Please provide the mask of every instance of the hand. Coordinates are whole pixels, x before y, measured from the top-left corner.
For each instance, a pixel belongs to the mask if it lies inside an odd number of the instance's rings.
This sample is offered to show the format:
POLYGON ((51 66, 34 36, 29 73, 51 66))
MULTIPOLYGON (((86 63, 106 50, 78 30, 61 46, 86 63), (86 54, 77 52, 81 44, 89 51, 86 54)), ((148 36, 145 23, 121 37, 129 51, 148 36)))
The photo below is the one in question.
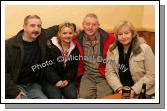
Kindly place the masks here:
POLYGON ((67 86, 68 85, 68 81, 66 80, 64 80, 63 83, 63 87, 67 86))
POLYGON ((22 99, 22 96, 27 96, 27 94, 25 92, 21 91, 20 92, 16 97, 15 99, 22 99))
POLYGON ((134 90, 132 88, 131 91, 130 97, 131 99, 135 98, 135 94, 136 95, 134 90))
POLYGON ((122 87, 120 87, 114 92, 118 93, 122 93, 122 87))
POLYGON ((60 88, 63 87, 63 81, 61 80, 57 82, 55 86, 60 88))
POLYGON ((121 93, 122 95, 122 89, 117 93, 121 93))

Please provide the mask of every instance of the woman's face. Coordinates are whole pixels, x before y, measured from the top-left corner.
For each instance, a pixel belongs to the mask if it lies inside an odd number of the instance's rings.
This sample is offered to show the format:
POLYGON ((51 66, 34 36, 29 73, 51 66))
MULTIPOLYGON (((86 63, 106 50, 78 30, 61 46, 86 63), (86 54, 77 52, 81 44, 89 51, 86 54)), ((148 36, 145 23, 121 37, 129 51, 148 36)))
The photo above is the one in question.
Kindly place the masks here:
POLYGON ((70 43, 72 39, 74 33, 72 29, 73 28, 67 27, 63 27, 59 33, 58 32, 59 36, 59 37, 61 41, 61 42, 68 43, 70 43))
POLYGON ((122 45, 126 46, 130 45, 130 44, 132 40, 132 33, 129 28, 128 26, 123 26, 118 30, 118 34, 117 37, 118 35, 118 40, 122 45))

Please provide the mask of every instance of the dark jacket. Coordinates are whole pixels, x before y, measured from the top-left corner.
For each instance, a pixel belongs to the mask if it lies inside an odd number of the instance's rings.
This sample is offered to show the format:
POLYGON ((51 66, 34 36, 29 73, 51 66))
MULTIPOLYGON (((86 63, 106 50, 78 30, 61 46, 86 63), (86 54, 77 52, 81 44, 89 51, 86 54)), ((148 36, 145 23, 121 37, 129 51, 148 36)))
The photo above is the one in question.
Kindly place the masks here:
MULTIPOLYGON (((63 57, 62 54, 61 49, 57 46, 58 44, 55 45, 50 39, 48 42, 47 55, 48 62, 49 60, 53 61, 53 64, 50 64, 50 67, 47 68, 45 75, 46 78, 49 83, 54 85, 56 83, 60 80, 67 80, 69 82, 73 82, 74 79, 77 74, 78 62, 78 60, 75 60, 71 59, 67 60, 65 67, 64 65, 64 61, 59 57, 63 57)), ((72 48, 71 49, 71 50, 68 57, 70 57, 79 56, 79 52, 77 46, 76 46, 72 48)), ((55 36, 54 38, 56 38, 55 36)), ((57 39, 56 40, 57 42, 57 39)))
MULTIPOLYGON (((106 56, 109 46, 114 42, 115 38, 113 34, 112 33, 108 33, 103 30, 104 29, 99 28, 98 30, 100 34, 100 56, 104 59, 102 60, 106 59, 106 56)), ((76 43, 79 50, 79 54, 82 56, 84 56, 83 47, 83 41, 84 31, 83 31, 81 32, 80 32, 76 38, 74 40, 75 44, 76 43)), ((80 59, 78 66, 78 70, 76 79, 83 75, 84 71, 84 62, 81 60, 80 59)), ((104 77, 105 75, 105 63, 101 61, 98 69, 100 74, 104 77)))
MULTIPOLYGON (((14 98, 18 95, 20 91, 16 88, 18 79, 21 69, 24 57, 24 50, 22 38, 23 30, 21 30, 17 35, 5 41, 5 98, 14 98)), ((53 26, 48 29, 42 29, 40 36, 39 35, 38 40, 39 46, 41 50, 41 58, 42 58, 41 62, 44 62, 46 58, 46 46, 47 38, 53 36, 54 36, 57 30, 57 26, 53 26)))

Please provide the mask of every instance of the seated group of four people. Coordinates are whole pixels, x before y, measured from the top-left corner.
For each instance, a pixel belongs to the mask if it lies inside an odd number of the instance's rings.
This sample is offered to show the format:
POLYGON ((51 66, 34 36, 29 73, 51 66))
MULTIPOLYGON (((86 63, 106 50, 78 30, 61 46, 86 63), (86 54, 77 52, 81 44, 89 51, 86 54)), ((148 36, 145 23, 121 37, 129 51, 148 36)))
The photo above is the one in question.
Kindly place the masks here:
POLYGON ((98 18, 94 13, 88 13, 83 20, 83 31, 76 33, 76 28, 75 24, 68 22, 53 26, 47 29, 43 29, 40 17, 36 15, 28 15, 24 20, 23 30, 22 30, 15 36, 5 41, 5 98, 8 99, 48 99, 59 99, 63 98, 68 99, 84 98, 91 99, 99 98, 116 93, 121 93, 124 86, 130 87, 131 91, 131 97, 134 98, 140 94, 143 83, 146 83, 146 94, 150 96, 155 94, 155 59, 151 48, 146 44, 140 41, 140 40, 133 25, 127 21, 121 21, 114 29, 114 34, 108 33, 99 27, 100 26, 98 18))

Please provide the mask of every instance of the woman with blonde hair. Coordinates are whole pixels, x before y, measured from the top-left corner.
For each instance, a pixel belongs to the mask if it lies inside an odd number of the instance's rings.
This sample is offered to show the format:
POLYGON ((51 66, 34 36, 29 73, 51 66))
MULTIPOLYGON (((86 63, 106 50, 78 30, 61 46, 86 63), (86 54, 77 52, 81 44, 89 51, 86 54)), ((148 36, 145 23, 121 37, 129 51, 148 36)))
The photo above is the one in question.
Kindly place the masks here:
POLYGON ((155 91, 155 58, 151 48, 147 44, 139 42, 137 32, 136 32, 134 27, 130 22, 126 21, 123 21, 114 27, 114 32, 116 39, 114 43, 108 51, 107 56, 107 61, 113 61, 111 62, 107 62, 106 67, 106 72, 105 76, 109 84, 115 92, 116 93, 121 93, 124 86, 126 86, 130 87, 131 91, 131 98, 133 98, 140 94, 142 87, 143 83, 147 84, 146 85, 146 95, 150 96, 154 95, 155 91))
POLYGON ((79 55, 78 49, 73 41, 74 33, 74 28, 73 24, 69 22, 66 22, 62 24, 59 24, 57 36, 52 37, 48 42, 47 55, 48 61, 51 60, 52 60, 53 64, 48 68, 47 69, 45 74, 45 78, 49 83, 48 85, 46 82, 44 90, 49 99, 61 99, 62 97, 68 99, 73 99, 77 98, 77 90, 74 84, 74 78, 76 77, 78 65, 78 60, 72 59, 70 59, 76 56, 78 57, 79 55))

